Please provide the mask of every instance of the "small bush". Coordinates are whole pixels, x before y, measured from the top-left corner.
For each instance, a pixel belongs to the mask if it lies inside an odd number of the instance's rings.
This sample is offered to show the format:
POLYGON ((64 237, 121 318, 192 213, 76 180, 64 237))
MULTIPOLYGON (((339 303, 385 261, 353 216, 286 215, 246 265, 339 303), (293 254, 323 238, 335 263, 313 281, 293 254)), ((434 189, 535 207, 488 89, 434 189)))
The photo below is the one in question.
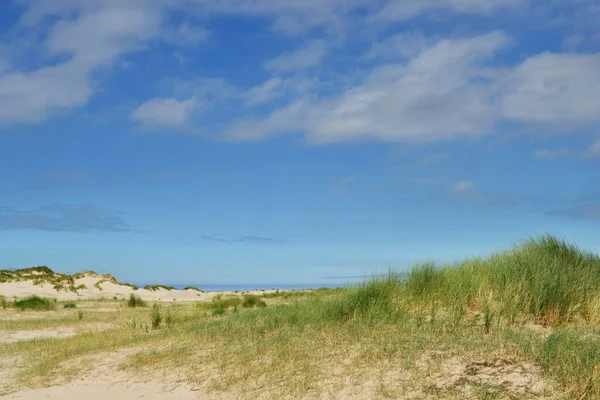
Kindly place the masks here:
POLYGON ((189 287, 185 287, 184 290, 192 290, 197 291, 201 293, 205 292, 203 290, 196 287, 190 286, 189 287))
POLYGON ((152 330, 155 330, 159 329, 162 322, 162 316, 160 312, 160 308, 159 308, 158 304, 154 304, 153 308, 151 312, 150 317, 151 326, 152 330))
POLYGON ((0 306, 2 309, 6 309, 10 304, 8 300, 5 297, 5 296, 0 295, 0 306))
POLYGON ((80 320, 80 322, 83 318, 83 312, 82 310, 78 310, 78 320, 80 320))
POLYGON ((252 308, 256 307, 260 308, 264 308, 267 306, 265 301, 258 297, 259 296, 249 295, 245 295, 243 299, 242 307, 245 308, 252 308))
POLYGON ((175 321, 174 317, 171 313, 170 310, 168 310, 165 317, 165 325, 169 328, 173 327, 175 323, 175 321))
POLYGON ((56 309, 56 301, 52 299, 44 298, 34 295, 14 302, 13 306, 20 310, 33 310, 48 311, 56 309))
POLYGON ((75 302, 69 302, 64 304, 63 308, 68 309, 73 309, 77 308, 77 306, 75 302))
POLYGON ((131 294, 127 304, 129 308, 130 307, 132 308, 139 307, 146 307, 146 302, 139 297, 132 294, 131 294))
POLYGON ((172 286, 160 285, 146 285, 144 288, 144 289, 152 291, 156 291, 162 289, 169 290, 167 291, 176 290, 176 288, 172 286))
POLYGON ((443 283, 443 271, 434 264, 432 263, 427 263, 422 265, 415 267, 408 276, 407 285, 408 292, 418 299, 424 299, 437 292, 443 283))
POLYGON ((125 283, 120 283, 121 285, 130 287, 131 288, 134 290, 138 290, 139 288, 138 286, 130 283, 124 282, 125 283))
POLYGON ((214 304, 216 305, 213 305, 212 314, 214 316, 221 316, 226 314, 226 312, 227 308, 222 305, 218 304, 214 304))

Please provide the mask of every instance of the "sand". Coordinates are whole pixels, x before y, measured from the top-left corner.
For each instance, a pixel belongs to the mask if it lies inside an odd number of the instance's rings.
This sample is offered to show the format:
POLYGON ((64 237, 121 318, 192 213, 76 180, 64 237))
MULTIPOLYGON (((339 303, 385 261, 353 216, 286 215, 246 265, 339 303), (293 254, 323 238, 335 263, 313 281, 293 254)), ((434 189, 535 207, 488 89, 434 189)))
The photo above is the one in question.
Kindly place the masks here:
MULTIPOLYGON (((128 356, 134 353, 136 349, 130 349, 109 353, 99 354, 92 357, 94 368, 83 377, 68 383, 37 389, 24 389, 17 392, 0 396, 0 399, 21 399, 25 400, 58 399, 114 400, 145 399, 199 399, 198 393, 188 385, 164 377, 160 379, 148 379, 142 380, 138 377, 131 376, 119 370, 118 364, 128 356)), ((19 361, 16 357, 14 360, 0 360, 0 377, 10 377, 19 366, 19 361), (3 373, 3 366, 10 368, 3 373)), ((0 382, 0 391, 3 386, 0 382)))
POLYGON ((116 375, 112 375, 108 379, 88 378, 65 385, 27 391, 27 390, 4 396, 0 396, 0 399, 19 399, 28 400, 59 399, 114 400, 125 400, 142 398, 147 400, 160 399, 197 399, 198 395, 189 388, 178 386, 170 388, 165 386, 159 382, 127 383, 120 381, 116 375))
MULTIPOLYGON (((74 287, 85 285, 85 288, 74 291, 66 290, 56 290, 53 285, 49 283, 35 284, 33 279, 5 282, 0 283, 0 295, 10 298, 22 298, 33 295, 65 301, 87 300, 104 298, 109 299, 127 299, 133 294, 147 301, 181 302, 200 301, 209 301, 218 294, 227 295, 236 293, 232 292, 200 292, 194 289, 180 290, 169 290, 162 288, 155 290, 140 288, 136 290, 129 286, 107 280, 105 276, 92 273, 88 273, 74 280, 74 287)), ((248 294, 263 294, 273 292, 274 290, 244 292, 248 294)))

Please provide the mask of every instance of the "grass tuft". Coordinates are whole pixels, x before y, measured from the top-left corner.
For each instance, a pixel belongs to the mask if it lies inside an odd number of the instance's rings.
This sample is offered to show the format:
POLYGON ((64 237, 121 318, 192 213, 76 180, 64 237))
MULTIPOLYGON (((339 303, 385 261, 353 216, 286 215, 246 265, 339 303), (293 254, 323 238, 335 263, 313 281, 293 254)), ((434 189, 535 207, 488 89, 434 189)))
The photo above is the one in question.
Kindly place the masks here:
POLYGON ((243 298, 242 307, 245 308, 252 308, 256 307, 261 308, 266 308, 267 306, 266 302, 258 297, 259 296, 251 295, 244 295, 243 298))
POLYGON ((130 297, 127 303, 128 307, 132 308, 141 307, 146 307, 147 303, 138 296, 136 296, 130 293, 130 297))
POLYGON ((152 330, 156 330, 160 328, 163 319, 161 314, 159 304, 155 303, 150 314, 150 322, 152 330))
POLYGON ((22 311, 25 310, 50 311, 56 309, 56 301, 52 299, 44 298, 34 295, 24 299, 18 300, 13 303, 13 307, 22 311))

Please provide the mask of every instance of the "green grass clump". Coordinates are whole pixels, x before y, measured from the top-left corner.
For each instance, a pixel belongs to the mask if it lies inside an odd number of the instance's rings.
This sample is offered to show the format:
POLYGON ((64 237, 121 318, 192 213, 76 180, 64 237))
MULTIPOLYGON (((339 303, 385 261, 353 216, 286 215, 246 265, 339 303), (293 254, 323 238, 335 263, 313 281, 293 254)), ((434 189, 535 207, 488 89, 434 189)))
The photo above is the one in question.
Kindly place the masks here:
POLYGON ((154 291, 156 291, 160 289, 171 290, 176 290, 176 288, 172 286, 162 285, 147 285, 143 287, 145 288, 143 289, 154 291))
POLYGON ((595 301, 600 295, 600 256, 582 251, 571 245, 552 236, 544 236, 536 239, 530 239, 520 247, 494 255, 486 259, 472 259, 454 265, 441 268, 432 264, 416 267, 407 278, 406 289, 416 301, 433 303, 443 306, 453 306, 457 315, 466 309, 486 310, 488 316, 495 315, 511 322, 520 317, 525 318, 532 316, 542 325, 560 325, 578 318, 589 319, 595 312, 595 301))
POLYGON ((215 316, 221 316, 226 314, 227 310, 227 308, 221 304, 214 304, 212 308, 212 315, 215 316))
POLYGON ((256 307, 260 308, 264 308, 267 306, 266 302, 257 296, 253 295, 244 295, 243 298, 242 307, 245 308, 252 308, 256 307))
POLYGON ((129 298, 127 303, 128 307, 132 308, 141 307, 145 307, 147 306, 146 302, 139 297, 132 294, 130 294, 130 298, 129 298))
POLYGON ((134 290, 138 290, 139 288, 138 286, 127 282, 123 282, 125 283, 120 283, 121 285, 129 287, 133 289, 134 290))
POLYGON ((10 306, 10 302, 7 300, 5 296, 1 295, 0 296, 0 308, 5 309, 9 307, 10 306))
POLYGON ((187 287, 186 287, 182 290, 192 290, 202 293, 204 293, 204 290, 201 289, 193 286, 189 286, 187 287))
POLYGON ((13 307, 20 310, 29 310, 48 311, 56 309, 56 301, 52 299, 44 298, 34 295, 24 299, 18 300, 13 303, 13 307))
POLYGON ((158 304, 154 303, 150 316, 150 322, 152 330, 156 330, 159 329, 163 319, 158 304))
POLYGON ((68 309, 73 309, 77 308, 77 306, 75 302, 68 302, 63 305, 63 308, 68 309))

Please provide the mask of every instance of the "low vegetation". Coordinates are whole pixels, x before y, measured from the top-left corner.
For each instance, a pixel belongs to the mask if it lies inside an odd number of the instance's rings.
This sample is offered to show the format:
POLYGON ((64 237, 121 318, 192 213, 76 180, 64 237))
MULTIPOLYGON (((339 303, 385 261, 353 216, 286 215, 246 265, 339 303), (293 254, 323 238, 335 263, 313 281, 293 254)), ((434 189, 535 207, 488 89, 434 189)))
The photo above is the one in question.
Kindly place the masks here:
MULTIPOLYGON (((344 289, 268 293, 258 296, 216 296, 210 303, 154 305, 150 310, 132 306, 117 315, 121 322, 115 329, 58 340, 32 341, 0 346, 0 357, 25 356, 25 365, 16 376, 12 388, 36 386, 77 378, 65 375, 66 365, 77 365, 77 374, 83 374, 81 360, 103 351, 138 348, 119 366, 129 373, 167 373, 174 370, 201 393, 224 392, 235 398, 341 398, 350 394, 360 394, 359 398, 423 398, 454 399, 539 398, 600 399, 600 257, 551 236, 529 239, 520 246, 482 258, 474 258, 452 265, 420 264, 407 274, 390 273, 344 289)), ((85 320, 101 317, 89 312, 85 320)))
POLYGON ((131 294, 128 300, 127 305, 127 306, 131 308, 142 307, 146 307, 147 303, 138 296, 131 294))
POLYGON ((205 291, 199 288, 193 286, 190 286, 186 287, 182 290, 192 290, 196 291, 200 293, 204 293, 205 291))
POLYGON ((52 299, 44 298, 34 295, 26 298, 15 301, 12 305, 14 308, 22 311, 26 310, 49 311, 56 309, 56 300, 52 299))
POLYGON ((138 286, 127 282, 123 282, 125 283, 120 283, 121 285, 129 287, 133 289, 134 290, 138 290, 139 288, 138 286))
POLYGON ((172 286, 162 285, 146 285, 144 288, 144 289, 152 291, 156 291, 162 289, 170 291, 172 290, 176 290, 176 288, 172 286))
POLYGON ((267 306, 266 302, 259 297, 255 295, 244 295, 243 298, 242 307, 245 308, 252 308, 256 307, 260 308, 264 308, 267 306))

